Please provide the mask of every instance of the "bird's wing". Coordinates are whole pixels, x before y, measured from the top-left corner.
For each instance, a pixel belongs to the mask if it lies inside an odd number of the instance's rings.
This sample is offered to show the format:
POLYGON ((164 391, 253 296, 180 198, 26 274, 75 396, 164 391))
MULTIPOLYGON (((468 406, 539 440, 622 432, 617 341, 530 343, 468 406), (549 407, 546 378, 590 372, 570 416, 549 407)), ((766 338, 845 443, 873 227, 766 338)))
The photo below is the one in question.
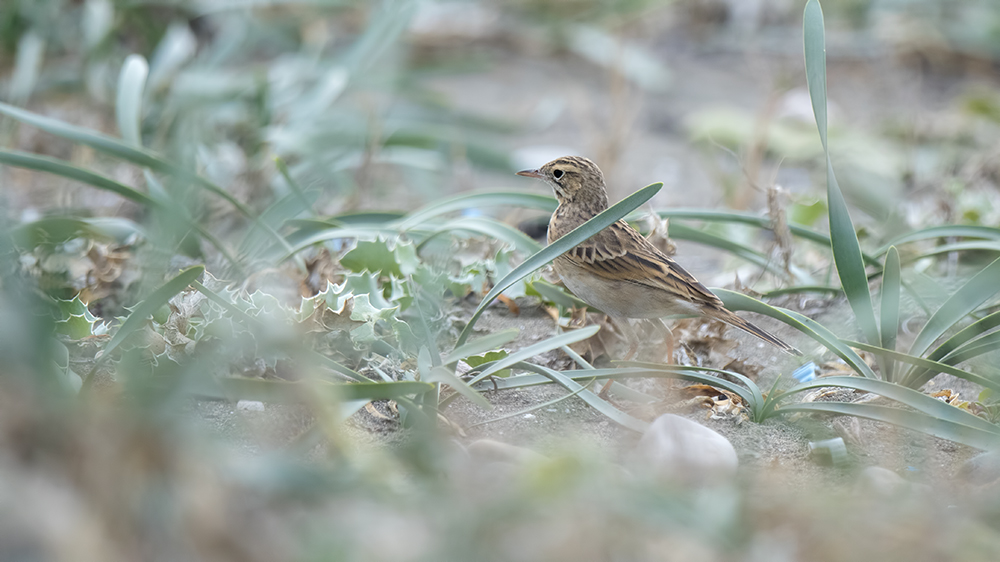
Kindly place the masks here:
POLYGON ((659 250, 622 219, 568 252, 563 256, 591 271, 594 275, 612 280, 624 280, 674 294, 679 298, 698 305, 720 308, 724 306, 721 300, 678 264, 659 250))

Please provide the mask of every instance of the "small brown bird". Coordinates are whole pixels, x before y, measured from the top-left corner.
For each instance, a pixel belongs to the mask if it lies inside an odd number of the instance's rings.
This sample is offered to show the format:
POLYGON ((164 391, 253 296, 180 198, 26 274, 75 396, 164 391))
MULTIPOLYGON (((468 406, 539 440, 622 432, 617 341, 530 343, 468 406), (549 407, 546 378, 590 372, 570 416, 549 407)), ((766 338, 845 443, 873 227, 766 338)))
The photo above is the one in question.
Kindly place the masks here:
MULTIPOLYGON (((639 340, 627 318, 659 318, 670 315, 702 315, 722 321, 748 332, 790 354, 802 356, 798 350, 725 308, 722 301, 673 260, 664 254, 624 221, 620 220, 554 260, 554 268, 567 287, 579 298, 610 316, 621 329, 630 343, 626 360, 632 359, 638 348, 639 340)), ((550 220, 547 239, 550 244, 608 208, 607 190, 602 172, 595 163, 586 158, 569 156, 556 159, 537 169, 520 171, 517 175, 541 179, 553 188, 559 203, 550 220)), ((665 323, 669 360, 673 362, 673 337, 665 323)))

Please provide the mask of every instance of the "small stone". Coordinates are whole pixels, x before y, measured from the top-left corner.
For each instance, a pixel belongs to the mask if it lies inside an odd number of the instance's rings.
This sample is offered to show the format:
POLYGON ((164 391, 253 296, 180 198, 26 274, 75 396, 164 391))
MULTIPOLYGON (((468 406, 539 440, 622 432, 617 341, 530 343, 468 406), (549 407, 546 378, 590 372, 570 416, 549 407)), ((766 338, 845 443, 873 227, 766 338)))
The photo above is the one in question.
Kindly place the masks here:
POLYGON ((985 485, 1000 479, 1000 452, 987 452, 981 454, 966 461, 958 470, 958 476, 970 484, 981 485, 985 485))
POLYGON ((523 416, 524 419, 529 420, 535 419, 536 416, 534 414, 528 413, 523 416))
POLYGON ((860 474, 854 490, 866 496, 891 497, 909 493, 930 494, 933 490, 925 484, 915 483, 907 480, 891 470, 876 466, 866 467, 860 474))
POLYGON ((876 466, 872 466, 865 468, 860 474, 856 486, 857 491, 864 494, 874 494, 882 496, 890 496, 897 495, 906 491, 910 487, 910 483, 891 470, 876 466))
POLYGON ((263 402, 259 401, 247 400, 241 400, 237 402, 237 411, 248 411, 261 412, 265 410, 265 406, 263 402))
POLYGON ((665 414, 656 419, 642 436, 632 455, 637 468, 644 468, 668 478, 690 481, 711 481, 734 476, 738 467, 738 458, 735 450, 729 441, 720 434, 698 423, 674 414, 665 414))

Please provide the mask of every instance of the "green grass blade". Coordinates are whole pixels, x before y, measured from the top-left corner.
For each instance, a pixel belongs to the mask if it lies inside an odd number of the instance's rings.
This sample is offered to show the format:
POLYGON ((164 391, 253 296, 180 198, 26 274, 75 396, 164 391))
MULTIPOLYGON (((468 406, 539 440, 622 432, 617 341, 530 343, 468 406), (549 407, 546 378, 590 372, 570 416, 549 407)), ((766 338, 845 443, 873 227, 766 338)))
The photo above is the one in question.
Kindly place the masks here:
POLYGON ((10 231, 11 239, 22 248, 33 248, 42 243, 59 243, 80 236, 103 241, 110 241, 120 244, 124 244, 135 235, 148 238, 146 232, 137 224, 127 219, 114 217, 81 219, 66 217, 46 217, 35 221, 19 225, 10 231))
POLYGON ((96 188, 115 193, 127 199, 146 206, 157 206, 158 202, 146 194, 142 192, 106 177, 72 165, 59 159, 17 151, 0 150, 0 164, 4 164, 53 174, 80 182, 96 188))
POLYGON ((910 348, 909 354, 916 356, 922 356, 930 346, 935 341, 958 322, 983 303, 994 296, 1000 289, 1000 259, 997 259, 978 273, 944 302, 941 306, 930 318, 918 334, 910 348))
POLYGON ((1000 240, 1000 229, 991 227, 967 225, 940 225, 917 230, 894 238, 885 244, 876 251, 874 255, 879 256, 887 252, 890 247, 897 246, 914 242, 942 238, 966 238, 992 240, 1000 240))
POLYGON ((259 219, 249 208, 226 191, 200 175, 180 168, 164 160, 148 150, 132 146, 111 136, 27 111, 5 103, 0 103, 0 113, 60 137, 87 145, 103 152, 157 172, 169 174, 191 182, 229 202, 240 214, 257 223, 278 241, 287 244, 281 236, 268 225, 259 223, 259 219))
POLYGON ((914 256, 910 257, 908 261, 915 261, 926 257, 930 257, 953 252, 991 252, 995 253, 1000 252, 1000 241, 987 241, 980 240, 976 241, 969 241, 938 245, 933 248, 914 256))
POLYGON ((585 384, 580 386, 578 390, 569 393, 551 400, 538 404, 532 406, 528 408, 491 419, 478 422, 466 426, 467 429, 500 421, 507 419, 524 416, 526 414, 556 405, 568 399, 578 395, 585 390, 587 385, 585 384))
POLYGON ((482 354, 486 352, 494 350, 516 339, 519 334, 519 330, 514 328, 490 334, 467 343, 455 349, 444 358, 443 365, 450 365, 469 356, 482 354))
POLYGON ((996 381, 990 378, 981 376, 945 363, 914 356, 896 351, 891 351, 859 342, 845 342, 857 348, 876 354, 886 355, 894 360, 912 365, 921 369, 914 374, 898 382, 900 385, 910 388, 919 388, 938 373, 945 373, 1000 392, 1000 381, 996 381))
MULTIPOLYGON (((743 224, 757 227, 771 231, 771 218, 747 212, 706 210, 702 209, 676 208, 656 212, 662 218, 672 219, 695 220, 709 222, 730 223, 743 224)), ((789 223, 789 228, 792 235, 821 245, 826 248, 831 248, 831 241, 829 236, 794 223, 789 223)), ((868 254, 863 254, 863 258, 868 265, 880 268, 881 264, 876 257, 868 254)), ((631 221, 641 220, 642 215, 632 214, 627 219, 631 221)), ((671 224, 671 236, 673 233, 673 224, 671 224)))
POLYGON ((136 306, 102 351, 101 360, 106 359, 130 335, 144 326, 146 321, 151 315, 169 302, 169 300, 192 284, 205 270, 205 266, 195 266, 182 271, 176 276, 153 292, 136 306))
POLYGON ((451 221, 430 233, 417 247, 418 251, 422 249, 427 242, 439 235, 451 233, 455 231, 466 231, 487 236, 510 244, 519 251, 526 255, 531 255, 541 250, 542 246, 519 230, 499 221, 483 217, 476 217, 472 218, 462 218, 451 221))
POLYGON ((1000 448, 1000 435, 987 431, 934 418, 925 414, 879 405, 829 402, 815 402, 785 406, 775 412, 779 414, 802 413, 822 413, 834 415, 846 415, 883 422, 984 450, 995 450, 1000 448))
POLYGON ((530 346, 517 351, 498 361, 494 362, 475 376, 468 384, 473 385, 492 374, 545 352, 592 337, 599 331, 600 327, 595 325, 564 333, 554 336, 530 346))
MULTIPOLYGON (((899 328, 900 282, 900 264, 899 255, 895 247, 890 247, 886 254, 885 264, 882 281, 880 309, 880 323, 881 347, 890 350, 895 350, 897 333, 899 328)), ((885 369, 884 378, 889 381, 893 381, 895 365, 892 361, 887 361, 882 364, 885 369)))
MULTIPOLYGON (((656 373, 656 377, 675 378, 704 384, 729 391, 740 396, 753 415, 753 421, 761 421, 758 416, 764 404, 764 398, 758 386, 749 378, 739 373, 719 369, 691 366, 676 366, 660 364, 637 362, 623 362, 630 374, 640 376, 647 374, 656 373), (716 375, 723 375, 733 377, 740 381, 742 385, 733 382, 716 375)), ((593 374, 603 377, 614 372, 614 369, 594 370, 593 374)))
MULTIPOLYGON (((829 387, 847 388, 876 394, 905 405, 934 418, 1000 435, 1000 427, 966 411, 931 397, 916 390, 885 381, 846 376, 822 377, 796 386, 782 395, 782 399, 810 390, 829 387)), ((779 405, 779 411, 784 410, 787 406, 779 405)))
POLYGON ((793 311, 768 305, 758 300, 740 293, 712 287, 711 291, 722 299, 726 307, 734 311, 742 310, 766 315, 783 322, 805 334, 823 345, 842 359, 857 372, 867 378, 878 378, 874 372, 860 356, 828 329, 811 319, 793 311))
MULTIPOLYGON (((648 423, 637 419, 623 412, 598 396, 561 372, 537 365, 532 365, 534 372, 546 377, 571 392, 576 393, 586 403, 612 421, 626 428, 639 432, 643 432, 649 427, 648 423)), ((590 370, 583 370, 588 380, 593 378, 594 372, 590 370)))
MULTIPOLYGON (((970 341, 1000 325, 1000 312, 994 312, 964 328, 949 338, 927 355, 927 359, 934 361, 939 361, 949 364, 956 364, 969 358, 966 353, 967 349, 966 344, 978 346, 977 342, 981 342, 982 338, 969 343, 970 341)), ((934 376, 933 372, 929 372, 923 369, 912 369, 907 378, 912 380, 914 385, 921 385, 934 376)), ((973 356, 993 350, 985 347, 985 349, 976 350, 973 356)))
POLYGON ((119 75, 116 99, 116 118, 119 131, 125 141, 136 146, 142 146, 141 129, 142 105, 143 93, 149 70, 146 60, 140 55, 132 54, 126 58, 119 75))
POLYGON ((691 241, 702 244, 725 251, 754 264, 780 278, 787 278, 786 274, 780 265, 766 255, 752 248, 713 233, 700 230, 682 224, 670 223, 669 235, 675 239, 691 241))
POLYGON ((804 8, 803 23, 804 53, 807 83, 818 131, 825 151, 828 150, 827 139, 827 85, 825 39, 824 19, 822 9, 818 0, 809 0, 804 8))
POLYGON ((434 202, 404 217, 398 225, 399 229, 404 231, 451 212, 472 208, 477 209, 493 207, 518 207, 534 209, 550 213, 554 211, 558 204, 554 197, 526 192, 481 192, 455 196, 434 202))
POLYGON ((580 244, 623 217, 656 194, 662 186, 662 183, 654 183, 639 190, 607 209, 545 248, 528 258, 496 284, 479 305, 458 339, 457 345, 462 345, 471 334, 476 322, 486 307, 500 294, 510 286, 574 247, 580 244))
POLYGON ((822 8, 817 0, 809 0, 805 6, 803 19, 804 49, 807 82, 818 131, 824 148, 826 163, 829 218, 833 255, 842 286, 863 334, 869 342, 876 343, 881 341, 872 303, 864 261, 853 223, 847 205, 833 171, 827 136, 827 97, 825 35, 822 8))

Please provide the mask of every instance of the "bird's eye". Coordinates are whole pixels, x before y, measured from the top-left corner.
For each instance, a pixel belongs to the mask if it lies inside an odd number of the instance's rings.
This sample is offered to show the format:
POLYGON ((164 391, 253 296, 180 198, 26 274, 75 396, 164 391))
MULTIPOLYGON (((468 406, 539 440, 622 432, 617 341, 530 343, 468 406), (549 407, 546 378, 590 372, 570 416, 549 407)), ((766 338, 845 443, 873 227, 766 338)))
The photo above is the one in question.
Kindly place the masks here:
POLYGON ((557 169, 553 171, 553 177, 558 180, 559 179, 564 175, 563 171, 559 169, 557 169))

